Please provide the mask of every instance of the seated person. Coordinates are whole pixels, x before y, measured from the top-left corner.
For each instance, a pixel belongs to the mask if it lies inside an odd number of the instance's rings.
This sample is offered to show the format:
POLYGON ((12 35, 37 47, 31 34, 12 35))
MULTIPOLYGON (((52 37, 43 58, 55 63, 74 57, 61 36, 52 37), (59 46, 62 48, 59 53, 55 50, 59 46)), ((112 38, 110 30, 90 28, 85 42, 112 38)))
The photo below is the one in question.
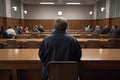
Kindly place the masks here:
POLYGON ((43 26, 41 24, 40 26, 39 24, 38 29, 40 32, 44 32, 43 26))
POLYGON ((1 29, 0 34, 2 37, 3 38, 8 39, 6 38, 10 38, 9 37, 4 27, 5 26, 1 26, 1 29))
POLYGON ((18 33, 19 35, 19 26, 15 26, 14 29, 17 35, 18 33))
POLYGON ((107 34, 111 31, 110 30, 109 26, 106 26, 102 29, 104 30, 100 33, 103 34, 107 34))
POLYGON ((28 27, 26 25, 23 29, 24 33, 29 33, 28 27))
POLYGON ((116 36, 120 37, 120 29, 119 31, 118 26, 112 26, 112 28, 110 32, 108 32, 116 35, 116 36))
POLYGON ((78 39, 76 39, 72 36, 66 33, 66 30, 68 26, 67 20, 63 18, 59 18, 55 20, 54 27, 55 31, 50 35, 44 39, 40 46, 39 51, 39 56, 41 60, 43 63, 42 69, 41 72, 42 76, 42 80, 48 80, 47 67, 47 63, 50 61, 74 61, 79 62, 82 55, 82 51, 80 45, 77 40, 78 39))
POLYGON ((23 28, 23 26, 20 26, 19 29, 19 34, 20 34, 24 33, 23 28))
POLYGON ((33 28, 32 32, 40 32, 38 29, 38 25, 35 25, 33 28))
POLYGON ((102 26, 95 26, 95 29, 93 33, 98 33, 98 34, 102 33, 102 26))
POLYGON ((14 29, 13 29, 10 25, 6 31, 9 36, 9 38, 15 38, 16 37, 16 33, 14 29))

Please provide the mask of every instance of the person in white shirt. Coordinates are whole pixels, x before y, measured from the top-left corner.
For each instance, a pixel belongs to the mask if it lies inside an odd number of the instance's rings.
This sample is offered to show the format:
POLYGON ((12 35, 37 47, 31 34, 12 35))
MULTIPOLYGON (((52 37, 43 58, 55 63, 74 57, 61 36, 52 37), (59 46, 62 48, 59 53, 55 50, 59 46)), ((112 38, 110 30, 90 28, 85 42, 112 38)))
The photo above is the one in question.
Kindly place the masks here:
POLYGON ((16 34, 15 30, 14 30, 10 25, 6 31, 9 36, 9 38, 15 38, 16 34))

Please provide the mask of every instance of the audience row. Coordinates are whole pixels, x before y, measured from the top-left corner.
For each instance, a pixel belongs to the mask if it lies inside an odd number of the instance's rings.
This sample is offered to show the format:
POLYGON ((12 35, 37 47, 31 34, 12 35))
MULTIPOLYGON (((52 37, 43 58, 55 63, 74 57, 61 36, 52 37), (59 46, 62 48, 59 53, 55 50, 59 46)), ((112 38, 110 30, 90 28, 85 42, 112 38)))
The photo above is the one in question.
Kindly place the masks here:
POLYGON ((95 26, 89 25, 86 27, 85 26, 85 31, 96 33, 101 34, 109 34, 110 33, 115 34, 115 35, 120 37, 120 29, 118 29, 118 26, 113 26, 110 28, 109 26, 105 26, 104 29, 102 26, 98 26, 98 25, 94 27, 95 26))
MULTIPOLYGON (((15 26, 14 28, 10 26, 9 26, 6 30, 4 26, 1 26, 0 35, 4 38, 15 38, 16 36, 16 34, 29 33, 30 32, 27 26, 24 27, 20 26, 15 26)), ((36 32, 41 33, 39 32, 44 32, 43 26, 41 25, 37 26, 39 25, 35 25, 32 30, 31 32, 36 32)))

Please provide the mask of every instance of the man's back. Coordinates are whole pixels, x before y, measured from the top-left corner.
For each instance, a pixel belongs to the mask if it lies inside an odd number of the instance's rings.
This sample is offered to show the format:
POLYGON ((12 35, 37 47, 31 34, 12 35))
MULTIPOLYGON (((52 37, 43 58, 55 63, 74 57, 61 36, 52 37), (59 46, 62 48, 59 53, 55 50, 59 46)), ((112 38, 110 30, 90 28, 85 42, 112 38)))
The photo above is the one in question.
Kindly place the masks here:
POLYGON ((55 21, 54 26, 55 30, 51 35, 44 39, 40 46, 39 51, 39 56, 41 60, 43 63, 43 65, 41 71, 42 76, 42 80, 47 80, 48 76, 47 69, 47 65, 49 61, 80 61, 81 55, 82 53, 81 48, 77 40, 73 37, 67 34, 66 31, 68 25, 66 20, 63 18, 59 18, 55 21))
POLYGON ((41 60, 45 63, 47 63, 49 61, 73 61, 71 60, 76 61, 80 61, 81 54, 79 53, 81 53, 81 49, 79 44, 76 40, 76 39, 71 36, 67 34, 65 33, 67 32, 61 31, 57 31, 53 32, 53 34, 46 38, 41 45, 40 54, 41 52, 40 56, 41 60), (43 48, 44 47, 48 50, 46 51, 47 50, 42 50, 43 48), (42 56, 47 56, 45 57, 42 56))

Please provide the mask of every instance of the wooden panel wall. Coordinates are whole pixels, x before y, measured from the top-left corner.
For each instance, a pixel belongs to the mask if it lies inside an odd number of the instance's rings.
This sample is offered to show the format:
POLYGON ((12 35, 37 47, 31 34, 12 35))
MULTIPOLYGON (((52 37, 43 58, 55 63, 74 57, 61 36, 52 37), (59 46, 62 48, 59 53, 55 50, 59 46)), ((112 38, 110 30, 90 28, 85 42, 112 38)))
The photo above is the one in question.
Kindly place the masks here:
POLYGON ((8 18, 4 17, 0 17, 0 26, 3 26, 1 25, 6 26, 6 28, 9 26, 13 26, 22 25, 22 20, 20 19, 8 18))
POLYGON ((109 19, 100 19, 96 20, 96 25, 99 25, 104 27, 105 26, 109 26, 109 19))
POLYGON ((0 17, 0 26, 2 26, 4 22, 2 17, 0 17))
MULTIPOLYGON (((8 26, 14 26, 18 25, 27 26, 30 28, 28 29, 32 29, 34 25, 40 25, 40 24, 44 26, 45 30, 52 30, 53 28, 53 26, 54 20, 34 20, 20 19, 8 18, 0 17, 0 27, 1 25, 8 26)), ((104 19, 90 20, 68 20, 69 28, 70 29, 75 29, 73 30, 78 29, 82 29, 86 26, 90 24, 94 26, 96 25, 100 25, 104 27, 104 26, 108 25, 107 26, 117 25, 120 29, 120 17, 118 18, 114 18, 104 19)))
POLYGON ((21 25, 21 20, 19 19, 10 18, 6 18, 6 26, 14 26, 21 25))
MULTIPOLYGON (((24 23, 25 21, 25 25, 29 26, 28 27, 32 29, 33 26, 36 25, 40 25, 40 24, 44 26, 45 29, 49 29, 52 30, 53 28, 53 26, 54 20, 25 20, 24 23)), ((92 22, 92 20, 68 20, 69 28, 70 29, 80 29, 86 26, 87 25, 91 24, 92 22)))
POLYGON ((109 25, 113 26, 111 25, 118 26, 120 30, 120 22, 120 18, 111 18, 110 21, 111 24, 109 25))
POLYGON ((72 29, 82 29, 86 26, 92 24, 93 26, 93 20, 68 20, 69 28, 72 29))
POLYGON ((25 20, 24 23, 24 25, 29 27, 29 29, 31 29, 36 25, 41 25, 45 28, 43 29, 51 29, 49 30, 53 29, 53 26, 54 20, 25 20))

